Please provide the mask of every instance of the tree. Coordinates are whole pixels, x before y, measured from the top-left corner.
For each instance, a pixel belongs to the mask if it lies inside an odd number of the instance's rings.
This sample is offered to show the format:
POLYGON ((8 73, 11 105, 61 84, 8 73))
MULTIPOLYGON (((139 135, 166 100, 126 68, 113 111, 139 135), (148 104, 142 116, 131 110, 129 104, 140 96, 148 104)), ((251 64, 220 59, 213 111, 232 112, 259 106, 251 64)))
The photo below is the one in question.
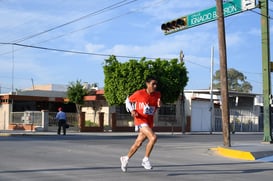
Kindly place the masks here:
POLYGON ((162 95, 162 101, 165 103, 172 103, 177 100, 179 96, 184 89, 188 81, 187 72, 185 67, 183 63, 178 63, 178 59, 173 59, 169 61, 165 60, 157 59, 154 61, 143 58, 140 60, 136 60, 132 59, 125 63, 121 63, 117 60, 115 56, 111 56, 105 60, 104 70, 105 80, 105 84, 104 89, 105 93, 105 97, 107 101, 110 105, 119 105, 124 104, 125 98, 135 91, 139 89, 144 88, 145 84, 144 80, 150 75, 157 77, 159 83, 158 88, 162 95))
MULTIPOLYGON (((248 93, 252 91, 252 86, 247 80, 246 82, 247 77, 242 73, 236 70, 236 69, 231 68, 227 70, 228 85, 228 89, 231 90, 235 91, 248 93)), ((214 77, 213 75, 213 80, 217 83, 213 83, 213 88, 220 89, 221 85, 220 78, 220 70, 218 70, 215 73, 214 77)))
POLYGON ((70 82, 70 83, 67 90, 67 96, 69 100, 69 102, 75 103, 78 115, 79 114, 81 113, 81 108, 84 103, 83 97, 88 94, 88 90, 84 88, 84 86, 79 79, 75 82, 70 82))

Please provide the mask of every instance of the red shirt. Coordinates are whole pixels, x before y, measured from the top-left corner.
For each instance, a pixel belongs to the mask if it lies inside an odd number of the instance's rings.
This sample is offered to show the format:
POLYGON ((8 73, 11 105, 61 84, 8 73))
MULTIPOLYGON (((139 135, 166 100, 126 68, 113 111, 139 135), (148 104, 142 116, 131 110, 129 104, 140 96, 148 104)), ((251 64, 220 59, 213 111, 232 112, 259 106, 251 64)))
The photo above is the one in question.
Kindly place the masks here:
POLYGON ((148 124, 151 129, 153 126, 154 121, 153 118, 156 111, 158 107, 158 100, 161 96, 160 92, 157 91, 150 94, 147 93, 146 89, 141 89, 132 94, 129 98, 129 101, 133 103, 135 103, 135 110, 138 114, 139 115, 134 118, 135 125, 137 126, 144 123, 148 124))

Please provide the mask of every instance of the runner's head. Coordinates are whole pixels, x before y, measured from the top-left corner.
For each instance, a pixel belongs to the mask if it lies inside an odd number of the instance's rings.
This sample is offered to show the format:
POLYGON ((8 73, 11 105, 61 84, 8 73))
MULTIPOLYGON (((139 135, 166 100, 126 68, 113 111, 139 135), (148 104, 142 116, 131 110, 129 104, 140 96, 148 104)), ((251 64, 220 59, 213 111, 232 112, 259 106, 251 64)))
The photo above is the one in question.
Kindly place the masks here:
POLYGON ((151 93, 156 91, 157 85, 157 79, 154 77, 153 76, 149 76, 148 78, 147 76, 145 83, 146 81, 146 87, 148 92, 151 93))

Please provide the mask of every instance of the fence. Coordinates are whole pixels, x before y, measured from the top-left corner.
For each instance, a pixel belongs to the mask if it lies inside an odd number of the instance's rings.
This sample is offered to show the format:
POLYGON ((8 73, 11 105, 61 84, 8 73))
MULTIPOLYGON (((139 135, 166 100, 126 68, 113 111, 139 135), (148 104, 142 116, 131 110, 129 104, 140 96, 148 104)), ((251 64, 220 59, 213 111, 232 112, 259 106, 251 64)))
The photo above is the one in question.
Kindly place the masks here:
MULTIPOLYGON (((230 131, 233 132, 256 132, 261 131, 259 125, 260 124, 259 115, 256 115, 253 110, 239 109, 230 109, 230 131)), ((222 119, 221 110, 220 108, 216 108, 215 111, 215 130, 213 131, 222 131, 222 119)))
POLYGON ((9 129, 29 130, 34 130, 43 129, 45 128, 45 124, 44 113, 40 111, 26 111, 24 112, 13 112, 11 113, 11 117, 9 123, 9 129))
POLYGON ((24 112, 12 112, 11 115, 10 124, 33 124, 35 126, 42 126, 42 112, 38 111, 26 111, 24 112))
POLYGON ((157 123, 154 125, 159 126, 180 126, 181 124, 181 122, 178 122, 176 118, 176 115, 159 115, 158 118, 158 122, 154 122, 157 123))
MULTIPOLYGON (((46 113, 39 111, 27 111, 23 112, 12 112, 9 123, 10 127, 9 129, 17 129, 32 130, 40 128, 50 131, 56 131, 58 126, 55 117, 58 112, 46 112, 46 113)), ((230 109, 230 131, 235 132, 254 132, 263 131, 263 113, 257 114, 253 110, 239 109, 230 109)), ((177 121, 177 120, 175 115, 164 115, 158 114, 157 118, 155 121, 155 126, 172 127, 178 126, 181 127, 181 121, 177 121)), ((127 127, 131 128, 134 127, 133 119, 129 113, 124 114, 116 114, 116 127, 127 127)), ((99 114, 89 113, 85 113, 85 127, 97 127, 100 125, 99 114)), ((67 118, 67 122, 70 126, 71 131, 80 131, 77 113, 66 113, 67 118)), ((220 132, 222 131, 222 117, 220 108, 215 108, 214 117, 213 131, 220 132)), ((109 129, 111 129, 111 117, 108 116, 112 114, 104 114, 103 126, 109 126, 109 129)))
POLYGON ((134 121, 133 118, 130 113, 125 113, 127 114, 116 114, 116 121, 117 119, 116 124, 116 126, 119 127, 132 127, 134 126, 133 121, 134 121))
MULTIPOLYGON (((98 127, 100 126, 99 113, 93 114, 95 113, 84 113, 84 127, 90 128, 93 127, 98 127)), ((66 113, 67 121, 67 122, 70 126, 69 130, 72 131, 80 131, 80 127, 78 119, 78 114, 76 113, 66 113)), ((55 119, 57 112, 49 112, 49 123, 48 130, 51 131, 56 131, 58 126, 58 122, 55 119)), ((104 114, 104 125, 102 126, 109 125, 109 117, 108 119, 109 114, 104 114)))
MULTIPOLYGON (((71 113, 67 112, 66 114, 67 120, 67 122, 70 126, 69 130, 75 131, 79 131, 79 125, 77 117, 77 113, 71 113)), ((55 118, 57 113, 58 112, 49 112, 48 115, 48 130, 51 131, 56 131, 58 126, 58 123, 55 118)))
MULTIPOLYGON (((46 112, 46 113, 38 111, 27 111, 23 112, 12 112, 11 114, 10 125, 14 125, 10 129, 32 130, 36 129, 40 127, 45 131, 56 131, 58 128, 58 123, 55 119, 57 112, 46 112)), ((102 126, 106 129, 111 129, 111 118, 107 112, 107 114, 103 113, 103 119, 102 123, 98 112, 97 114, 91 113, 85 113, 84 120, 84 127, 88 128, 92 128, 101 127, 101 123, 103 124, 102 126)), ((161 126, 172 127, 178 125, 175 115, 158 115, 158 119, 155 123, 155 126, 161 126)), ((134 128, 134 123, 133 119, 129 113, 124 114, 116 114, 116 127, 127 127, 134 128)), ((70 126, 69 131, 80 131, 78 117, 77 113, 66 113, 67 122, 70 126)))

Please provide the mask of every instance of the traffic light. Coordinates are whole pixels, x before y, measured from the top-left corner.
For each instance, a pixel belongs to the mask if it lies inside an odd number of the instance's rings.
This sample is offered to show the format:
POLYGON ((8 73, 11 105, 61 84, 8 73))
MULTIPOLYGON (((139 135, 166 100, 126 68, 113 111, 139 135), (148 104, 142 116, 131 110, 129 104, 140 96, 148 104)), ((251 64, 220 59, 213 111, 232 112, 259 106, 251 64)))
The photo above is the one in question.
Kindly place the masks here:
POLYGON ((175 20, 168 22, 162 24, 161 26, 161 30, 163 30, 165 34, 169 34, 175 32, 186 28, 187 26, 187 17, 183 17, 179 18, 175 20))

